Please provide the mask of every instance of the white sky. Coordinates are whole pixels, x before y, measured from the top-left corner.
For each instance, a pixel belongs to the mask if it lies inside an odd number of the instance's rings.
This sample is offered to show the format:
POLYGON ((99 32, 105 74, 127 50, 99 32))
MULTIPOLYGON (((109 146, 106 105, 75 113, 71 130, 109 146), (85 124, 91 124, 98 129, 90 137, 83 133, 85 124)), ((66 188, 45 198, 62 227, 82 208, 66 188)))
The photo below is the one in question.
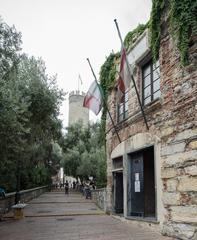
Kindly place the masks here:
MULTIPOLYGON (((120 42, 114 22, 115 17, 117 19, 123 40, 127 33, 136 27, 140 23, 146 23, 149 18, 151 9, 151 0, 58 0, 0 0, 0 14, 4 21, 9 25, 15 25, 16 29, 22 32, 23 52, 36 57, 42 57, 46 64, 47 71, 50 75, 57 74, 57 78, 58 86, 66 92, 78 89, 78 76, 81 76, 83 83, 80 87, 80 90, 87 91, 91 83, 94 79, 86 59, 88 56, 98 79, 100 68, 105 61, 105 57, 109 55, 113 48, 114 52, 120 51, 120 42)), ((68 99, 63 104, 61 110, 62 114, 60 118, 62 119, 65 127, 68 123, 68 99)), ((94 121, 96 119, 92 113, 90 116, 94 121)))

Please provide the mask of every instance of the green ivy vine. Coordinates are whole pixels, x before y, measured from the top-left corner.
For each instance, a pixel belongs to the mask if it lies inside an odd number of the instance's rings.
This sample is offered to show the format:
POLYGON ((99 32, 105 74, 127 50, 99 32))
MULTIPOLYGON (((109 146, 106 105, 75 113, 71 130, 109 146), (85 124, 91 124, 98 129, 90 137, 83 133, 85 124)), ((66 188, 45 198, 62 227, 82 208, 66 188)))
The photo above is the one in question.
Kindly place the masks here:
POLYGON ((150 29, 151 37, 150 41, 152 52, 154 63, 158 59, 159 55, 160 42, 161 34, 160 29, 161 31, 161 15, 163 10, 165 6, 165 0, 152 0, 152 8, 150 20, 150 24, 149 29, 150 29))
POLYGON ((106 101, 107 99, 107 94, 108 90, 109 90, 113 87, 115 79, 116 71, 116 67, 115 63, 117 59, 118 59, 120 55, 119 53, 115 54, 114 53, 110 53, 110 54, 106 59, 106 60, 102 66, 101 65, 100 74, 100 83, 102 87, 105 98, 106 101))
POLYGON ((177 46, 180 52, 181 61, 183 65, 187 65, 189 63, 188 60, 188 54, 190 38, 192 34, 197 28, 197 1, 195 0, 170 0, 170 23, 173 34, 177 40, 177 46))
MULTIPOLYGON (((111 88, 114 86, 116 74, 116 62, 119 57, 120 59, 120 53, 109 53, 111 54, 107 57, 105 62, 104 63, 101 67, 100 72, 100 83, 103 93, 104 98, 107 103, 108 94, 111 88)), ((102 123, 102 128, 104 134, 105 132, 106 115, 107 111, 106 106, 104 105, 101 119, 102 123)))
POLYGON ((159 55, 160 42, 161 32, 161 16, 162 12, 165 7, 167 8, 169 13, 170 27, 170 31, 177 44, 180 53, 181 63, 184 67, 189 64, 188 57, 188 52, 189 48, 190 38, 193 33, 197 28, 197 1, 191 0, 153 0, 150 23, 151 42, 151 46, 154 60, 157 60, 159 55))
POLYGON ((148 26, 149 22, 146 24, 140 24, 133 30, 129 32, 128 33, 125 38, 124 41, 124 45, 126 49, 130 49, 129 48, 137 39, 145 30, 148 26))
MULTIPOLYGON (((159 58, 159 54, 161 35, 161 18, 165 8, 166 8, 169 14, 170 32, 173 37, 174 38, 180 53, 181 62, 183 66, 187 65, 189 63, 188 58, 188 53, 191 35, 197 30, 197 0, 152 0, 152 7, 150 21, 146 24, 139 24, 138 27, 128 33, 125 38, 124 41, 125 48, 128 50, 140 35, 144 32, 146 28, 149 28, 151 37, 150 38, 151 48, 154 62, 159 58)), ((120 57, 120 53, 111 53, 106 59, 100 70, 100 84, 102 88, 105 101, 107 101, 108 94, 115 82, 117 61, 120 57)), ((106 116, 107 110, 105 106, 104 106, 102 115, 101 120, 103 135, 105 135, 106 116)))

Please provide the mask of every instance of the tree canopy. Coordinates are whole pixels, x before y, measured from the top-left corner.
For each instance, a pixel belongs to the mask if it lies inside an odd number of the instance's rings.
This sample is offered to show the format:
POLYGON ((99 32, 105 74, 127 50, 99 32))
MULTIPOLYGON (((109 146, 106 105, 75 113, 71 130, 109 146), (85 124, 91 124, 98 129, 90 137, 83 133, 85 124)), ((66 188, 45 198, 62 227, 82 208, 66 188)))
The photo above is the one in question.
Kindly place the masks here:
POLYGON ((48 76, 46 72, 46 68, 43 60, 39 58, 29 57, 25 54, 21 53, 21 33, 17 32, 15 27, 10 27, 0 19, 0 110, 0 185, 6 188, 7 191, 12 191, 16 189, 16 174, 20 169, 21 177, 21 188, 27 188, 49 183, 51 169, 48 165, 49 160, 54 160, 57 167, 57 158, 60 162, 60 157, 53 157, 56 153, 54 148, 61 136, 61 122, 58 118, 60 104, 63 99, 63 92, 59 90, 56 84, 56 76, 48 76))
POLYGON ((56 76, 49 76, 46 71, 45 63, 42 59, 29 56, 21 51, 21 33, 16 30, 14 26, 10 27, 0 19, 0 122, 0 186, 5 188, 7 192, 18 190, 17 182, 21 183, 20 189, 25 189, 47 184, 51 181, 51 176, 57 173, 60 167, 60 162, 64 167, 65 173, 83 179, 93 176, 96 181, 98 186, 104 186, 106 183, 106 160, 104 142, 100 124, 94 124, 84 128, 81 123, 68 127, 67 134, 63 137, 62 130, 62 123, 58 118, 59 112, 59 108, 64 97, 63 91, 58 88, 56 82, 56 76))
POLYGON ((98 187, 102 187, 106 185, 106 161, 105 148, 103 144, 102 134, 101 129, 101 125, 98 123, 87 126, 89 127, 84 127, 82 123, 78 122, 78 123, 74 124, 67 128, 67 133, 64 138, 63 145, 62 145, 64 153, 62 164, 64 168, 66 174, 71 176, 78 177, 82 180, 88 179, 90 176, 94 178, 98 187))

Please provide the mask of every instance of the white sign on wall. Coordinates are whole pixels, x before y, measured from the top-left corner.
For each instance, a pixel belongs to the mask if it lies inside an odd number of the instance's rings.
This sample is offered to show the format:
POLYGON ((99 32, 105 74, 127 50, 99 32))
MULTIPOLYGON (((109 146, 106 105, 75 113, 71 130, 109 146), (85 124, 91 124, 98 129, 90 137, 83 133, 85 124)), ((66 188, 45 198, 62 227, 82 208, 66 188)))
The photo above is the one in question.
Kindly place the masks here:
POLYGON ((135 192, 140 192, 140 181, 135 181, 135 192))

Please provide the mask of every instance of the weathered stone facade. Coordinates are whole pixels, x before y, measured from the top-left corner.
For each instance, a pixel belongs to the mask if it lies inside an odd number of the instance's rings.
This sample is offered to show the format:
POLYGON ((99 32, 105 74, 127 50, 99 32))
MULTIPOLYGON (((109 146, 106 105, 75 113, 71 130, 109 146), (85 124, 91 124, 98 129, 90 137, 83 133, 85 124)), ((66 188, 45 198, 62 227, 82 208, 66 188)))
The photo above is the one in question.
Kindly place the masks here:
MULTIPOLYGON (((131 85, 129 89, 129 109, 128 116, 124 121, 117 123, 117 116, 116 89, 114 88, 110 94, 108 103, 113 118, 117 125, 118 132, 122 142, 119 142, 109 118, 107 121, 107 146, 108 166, 107 170, 108 182, 108 210, 113 211, 113 159, 123 156, 123 175, 124 197, 124 217, 128 217, 128 206, 127 202, 128 194, 128 154, 138 151, 149 146, 154 146, 155 179, 156 199, 156 220, 160 225, 160 230, 164 234, 182 239, 197 239, 197 35, 193 35, 189 51, 190 66, 182 67, 180 63, 180 57, 172 39, 168 32, 167 23, 164 22, 165 29, 162 33, 159 61, 160 65, 160 81, 161 97, 150 104, 144 107, 148 122, 149 130, 147 130, 141 114, 134 87, 131 85)), ((141 97, 142 94, 142 72, 141 67, 150 56, 150 50, 146 49, 135 61, 134 76, 141 97)), ((131 48, 127 55, 131 56, 132 50, 136 48, 139 41, 131 48)))
POLYGON ((105 188, 103 188, 101 189, 92 190, 92 197, 93 201, 97 204, 99 208, 105 211, 106 211, 106 205, 107 207, 106 200, 107 193, 105 188))

